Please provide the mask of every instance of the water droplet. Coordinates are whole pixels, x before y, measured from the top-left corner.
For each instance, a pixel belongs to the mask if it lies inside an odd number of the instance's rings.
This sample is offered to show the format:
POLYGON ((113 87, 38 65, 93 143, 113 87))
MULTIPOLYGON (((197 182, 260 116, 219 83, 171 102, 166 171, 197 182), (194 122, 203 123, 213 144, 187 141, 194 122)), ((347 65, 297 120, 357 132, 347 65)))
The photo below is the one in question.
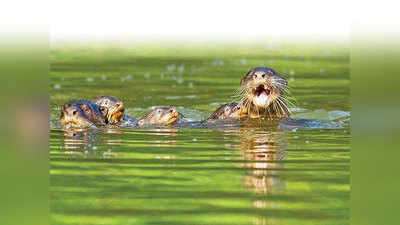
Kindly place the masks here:
POLYGON ((180 65, 177 70, 178 70, 179 73, 183 73, 184 71, 184 65, 180 65))
POLYGON ((181 77, 180 76, 177 80, 178 85, 179 84, 182 84, 184 81, 185 80, 181 77))
POLYGON ((106 80, 107 78, 103 73, 102 78, 102 80, 106 80))
POLYGON ((188 85, 188 88, 193 88, 193 83, 191 81, 188 85))
POLYGON ((88 77, 87 80, 87 82, 93 82, 94 80, 94 78, 90 77, 88 77))
POLYGON ((221 60, 214 60, 212 63, 213 66, 223 66, 224 64, 225 63, 221 60))
POLYGON ((59 84, 55 84, 54 87, 54 89, 60 89, 61 87, 61 85, 59 84))
POLYGON ((173 72, 174 71, 176 67, 175 64, 172 64, 167 66, 167 71, 169 72, 173 72))
POLYGON ((196 142, 198 140, 195 138, 193 138, 192 141, 196 142))
POLYGON ((144 76, 147 80, 148 79, 151 77, 151 74, 149 73, 145 73, 144 76))
POLYGON ((168 100, 173 100, 180 99, 183 97, 179 96, 166 96, 165 99, 168 100))

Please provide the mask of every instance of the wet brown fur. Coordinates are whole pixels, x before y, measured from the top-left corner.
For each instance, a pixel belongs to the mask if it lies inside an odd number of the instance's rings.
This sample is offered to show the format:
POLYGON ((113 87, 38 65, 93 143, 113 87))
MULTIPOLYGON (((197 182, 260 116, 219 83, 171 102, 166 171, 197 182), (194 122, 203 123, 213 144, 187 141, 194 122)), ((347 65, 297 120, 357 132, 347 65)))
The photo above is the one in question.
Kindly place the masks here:
POLYGON ((172 124, 183 118, 181 114, 176 111, 175 107, 157 107, 137 121, 137 125, 138 127, 154 125, 163 125, 163 126, 172 124))

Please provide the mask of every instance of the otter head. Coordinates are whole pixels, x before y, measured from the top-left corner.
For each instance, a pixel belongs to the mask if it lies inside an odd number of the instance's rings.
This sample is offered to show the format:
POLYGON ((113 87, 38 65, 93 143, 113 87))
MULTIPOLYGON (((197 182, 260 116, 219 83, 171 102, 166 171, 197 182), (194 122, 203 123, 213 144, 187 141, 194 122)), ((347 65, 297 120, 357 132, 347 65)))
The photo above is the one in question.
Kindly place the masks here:
POLYGON ((142 127, 140 126, 151 125, 167 125, 171 124, 175 122, 180 118, 180 114, 177 111, 175 107, 157 107, 152 111, 148 114, 143 117, 137 122, 137 126, 142 127))
POLYGON ((289 115, 289 110, 287 106, 286 107, 285 97, 287 90, 287 86, 288 84, 286 79, 282 77, 276 72, 270 68, 262 67, 258 67, 249 71, 246 75, 241 81, 242 101, 243 106, 247 108, 251 108, 253 111, 260 112, 264 111, 273 112, 278 115, 289 115))
POLYGON ((85 128, 93 126, 93 124, 89 119, 86 114, 79 105, 75 104, 67 103, 61 107, 61 113, 60 120, 61 124, 67 128, 85 128))
POLYGON ((123 102, 118 100, 117 98, 110 96, 100 96, 102 97, 95 98, 92 102, 100 107, 100 111, 103 116, 108 124, 116 124, 123 118, 124 114, 124 106, 123 102))
POLYGON ((239 112, 240 114, 240 106, 238 103, 232 102, 233 103, 228 103, 220 106, 217 110, 208 117, 206 121, 212 120, 223 119, 239 119, 240 117, 239 112))

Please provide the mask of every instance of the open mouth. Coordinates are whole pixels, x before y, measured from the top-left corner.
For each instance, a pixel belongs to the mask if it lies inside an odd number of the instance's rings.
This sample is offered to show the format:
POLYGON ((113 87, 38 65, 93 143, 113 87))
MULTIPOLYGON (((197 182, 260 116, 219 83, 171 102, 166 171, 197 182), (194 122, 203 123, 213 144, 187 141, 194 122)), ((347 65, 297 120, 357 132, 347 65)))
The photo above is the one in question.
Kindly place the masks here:
POLYGON ((262 94, 269 95, 271 92, 270 88, 265 85, 262 84, 253 89, 253 94, 256 96, 260 96, 262 94))
POLYGON ((67 129, 75 128, 80 127, 78 123, 74 121, 67 121, 66 123, 65 121, 64 127, 67 129))
POLYGON ((176 113, 172 114, 169 118, 167 123, 169 124, 175 122, 178 118, 178 114, 174 114, 176 113))
POLYGON ((272 91, 269 87, 263 84, 259 85, 253 89, 253 93, 254 97, 253 102, 256 106, 261 107, 266 107, 268 104, 269 98, 272 91))
POLYGON ((121 106, 119 107, 118 107, 112 115, 110 119, 111 124, 112 123, 115 123, 121 120, 124 114, 124 108, 125 107, 121 106))

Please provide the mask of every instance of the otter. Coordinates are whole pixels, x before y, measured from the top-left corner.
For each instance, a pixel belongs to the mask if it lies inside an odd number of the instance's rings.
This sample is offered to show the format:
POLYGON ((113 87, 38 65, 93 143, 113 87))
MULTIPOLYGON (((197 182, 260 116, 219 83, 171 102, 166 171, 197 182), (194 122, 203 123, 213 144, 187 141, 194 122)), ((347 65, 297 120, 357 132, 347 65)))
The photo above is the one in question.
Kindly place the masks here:
POLYGON ((101 97, 97 97, 91 101, 93 103, 99 106, 100 111, 105 120, 105 123, 112 125, 116 125, 125 117, 124 112, 125 110, 123 102, 114 97, 110 96, 99 96, 101 97))
POLYGON ((160 125, 164 126, 176 123, 182 120, 183 120, 183 115, 178 112, 177 111, 175 107, 157 107, 137 121, 137 127, 140 127, 154 125, 160 125))
POLYGON ((97 106, 87 101, 81 101, 77 102, 71 102, 67 103, 61 107, 60 123, 64 126, 68 128, 70 127, 75 128, 85 128, 105 125, 99 110, 97 106))
POLYGON ((240 92, 241 99, 240 106, 241 110, 240 115, 241 118, 245 117, 256 118, 264 117, 273 118, 287 118, 290 114, 287 97, 288 91, 288 83, 286 79, 270 68, 262 67, 258 67, 251 70, 242 78, 240 83, 241 93, 240 92))
POLYGON ((222 105, 209 116, 204 122, 206 122, 221 119, 240 119, 240 108, 241 110, 240 104, 235 102, 231 102, 231 103, 224 104, 222 105))

